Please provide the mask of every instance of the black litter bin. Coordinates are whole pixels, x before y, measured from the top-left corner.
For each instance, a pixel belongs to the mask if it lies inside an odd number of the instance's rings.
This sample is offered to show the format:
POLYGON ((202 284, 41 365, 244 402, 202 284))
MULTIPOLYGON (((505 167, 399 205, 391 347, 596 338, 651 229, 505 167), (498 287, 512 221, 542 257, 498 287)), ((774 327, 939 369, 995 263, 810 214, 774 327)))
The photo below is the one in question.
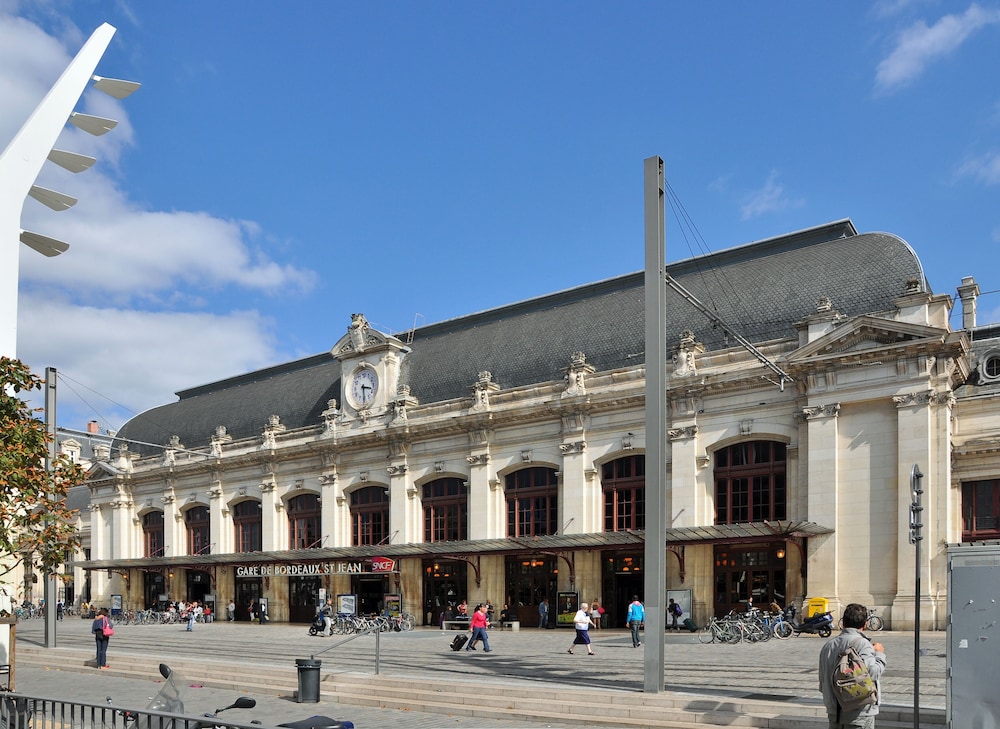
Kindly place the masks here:
POLYGON ((298 678, 297 702, 301 703, 310 702, 315 703, 320 701, 320 674, 321 660, 311 659, 296 659, 298 678))

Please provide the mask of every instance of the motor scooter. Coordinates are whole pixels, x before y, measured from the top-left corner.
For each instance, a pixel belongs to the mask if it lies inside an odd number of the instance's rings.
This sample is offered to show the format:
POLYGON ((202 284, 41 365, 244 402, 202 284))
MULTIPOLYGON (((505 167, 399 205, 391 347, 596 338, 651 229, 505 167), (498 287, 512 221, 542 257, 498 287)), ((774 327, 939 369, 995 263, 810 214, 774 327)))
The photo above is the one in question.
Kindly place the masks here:
POLYGON ((308 632, 309 636, 323 635, 326 630, 325 617, 322 612, 318 612, 309 627, 308 632))
POLYGON ((796 610, 794 606, 788 606, 777 623, 772 628, 773 634, 780 639, 786 639, 794 634, 796 636, 802 633, 817 634, 825 639, 831 635, 834 623, 832 613, 828 612, 816 614, 799 623, 795 618, 796 610))

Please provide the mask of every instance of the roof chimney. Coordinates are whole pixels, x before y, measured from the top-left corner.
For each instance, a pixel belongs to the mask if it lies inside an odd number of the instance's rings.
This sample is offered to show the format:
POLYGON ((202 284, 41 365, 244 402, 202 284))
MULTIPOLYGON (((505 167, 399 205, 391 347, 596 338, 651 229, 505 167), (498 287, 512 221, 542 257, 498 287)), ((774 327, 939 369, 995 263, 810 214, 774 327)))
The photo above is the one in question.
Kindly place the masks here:
POLYGON ((95 420, 90 420, 87 425, 87 434, 99 434, 100 433, 98 422, 95 420))
POLYGON ((958 289, 958 293, 961 299, 962 305, 962 323, 963 329, 970 330, 976 327, 976 312, 977 298, 980 294, 980 290, 973 277, 969 276, 962 279, 962 284, 958 289))

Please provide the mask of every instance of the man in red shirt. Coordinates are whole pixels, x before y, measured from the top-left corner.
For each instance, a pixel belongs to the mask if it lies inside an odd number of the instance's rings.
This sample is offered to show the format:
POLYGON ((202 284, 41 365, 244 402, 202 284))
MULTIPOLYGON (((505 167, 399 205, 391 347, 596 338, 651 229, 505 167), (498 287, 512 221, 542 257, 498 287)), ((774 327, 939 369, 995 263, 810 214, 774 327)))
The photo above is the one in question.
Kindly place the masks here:
POLYGON ((486 631, 489 624, 485 605, 479 604, 471 619, 471 628, 472 636, 466 651, 475 650, 474 645, 478 640, 482 640, 484 647, 484 652, 491 652, 486 631))

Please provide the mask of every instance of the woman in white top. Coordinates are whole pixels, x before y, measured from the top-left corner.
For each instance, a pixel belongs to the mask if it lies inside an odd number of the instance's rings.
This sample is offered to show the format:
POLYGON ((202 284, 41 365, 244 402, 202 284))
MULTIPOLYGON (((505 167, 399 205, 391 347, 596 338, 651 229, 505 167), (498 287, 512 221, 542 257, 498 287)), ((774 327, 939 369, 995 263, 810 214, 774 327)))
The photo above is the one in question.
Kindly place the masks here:
POLYGON ((588 603, 582 603, 574 618, 574 626, 576 630, 576 636, 571 647, 568 651, 569 655, 574 653, 573 646, 578 645, 586 645, 588 655, 594 655, 589 636, 589 627, 594 624, 589 612, 589 607, 588 603))

